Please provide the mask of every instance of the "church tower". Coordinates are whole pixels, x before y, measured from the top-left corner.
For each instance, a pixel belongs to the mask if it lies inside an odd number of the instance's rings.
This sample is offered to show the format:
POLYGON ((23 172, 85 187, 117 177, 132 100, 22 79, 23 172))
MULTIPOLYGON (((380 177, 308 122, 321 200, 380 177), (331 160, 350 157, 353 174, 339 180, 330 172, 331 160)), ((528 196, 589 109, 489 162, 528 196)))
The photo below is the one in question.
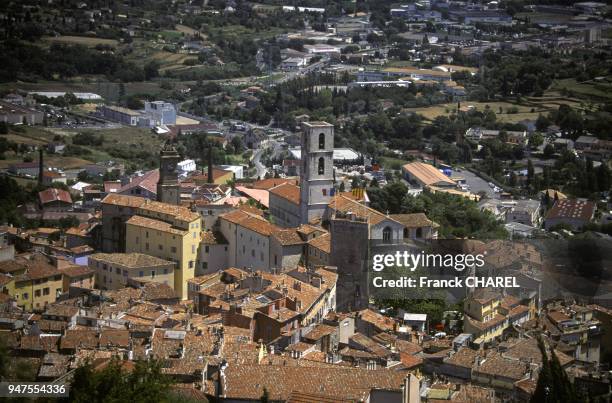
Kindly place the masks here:
POLYGON ((321 219, 332 197, 334 180, 333 165, 334 126, 326 122, 304 122, 301 143, 301 166, 300 199, 300 214, 302 223, 307 223, 313 220, 321 219))
POLYGON ((177 205, 180 203, 180 192, 179 187, 177 165, 180 160, 180 157, 175 148, 170 143, 166 142, 160 152, 160 157, 159 180, 157 184, 157 200, 161 202, 177 205))

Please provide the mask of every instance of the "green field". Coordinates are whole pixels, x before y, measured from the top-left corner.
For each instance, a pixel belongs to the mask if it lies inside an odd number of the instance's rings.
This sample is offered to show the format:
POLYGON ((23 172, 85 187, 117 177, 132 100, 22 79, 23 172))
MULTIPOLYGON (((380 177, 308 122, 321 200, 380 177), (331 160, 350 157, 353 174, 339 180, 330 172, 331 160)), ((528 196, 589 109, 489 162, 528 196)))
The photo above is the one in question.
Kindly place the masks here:
POLYGON ((76 36, 59 36, 55 37, 44 37, 42 41, 54 43, 53 42, 59 43, 72 44, 85 45, 83 46, 93 47, 97 45, 117 46, 120 43, 116 40, 112 39, 106 39, 94 37, 76 36))
MULTIPOLYGON (((481 111, 489 107, 496 115, 498 121, 509 123, 516 123, 526 119, 535 120, 540 114, 544 115, 553 110, 557 110, 560 104, 566 104, 575 107, 580 107, 580 101, 575 99, 549 96, 547 97, 528 97, 524 99, 519 103, 508 101, 479 102, 465 101, 461 102, 461 107, 464 112, 473 108, 481 111)), ((446 104, 434 105, 426 107, 412 108, 404 108, 408 112, 414 112, 420 114, 430 121, 441 115, 447 116, 457 111, 457 103, 448 103, 446 104)))
POLYGON ((590 100, 595 100, 608 101, 612 100, 612 77, 603 77, 598 80, 591 80, 584 82, 578 82, 574 79, 567 79, 555 81, 550 90, 561 92, 568 92, 573 96, 586 98, 590 100))
MULTIPOLYGON (((86 129, 46 129, 38 127, 26 127, 24 133, 12 132, 5 137, 14 142, 37 146, 46 144, 52 141, 55 136, 60 136, 66 144, 71 144, 73 136, 80 132, 91 132, 104 137, 104 142, 102 146, 78 146, 90 151, 82 155, 66 156, 59 154, 49 154, 45 156, 46 163, 50 166, 66 169, 78 168, 90 163, 111 160, 122 162, 140 162, 136 157, 132 158, 130 154, 135 156, 140 152, 146 152, 152 157, 156 156, 162 144, 162 139, 148 130, 134 127, 124 127, 116 129, 100 129, 96 130, 86 129), (114 156, 109 150, 121 150, 128 158, 114 156)), ((0 160, 0 168, 6 168, 12 163, 22 161, 24 156, 6 152, 4 160, 0 160)), ((37 158, 36 152, 28 154, 32 158, 37 158)))

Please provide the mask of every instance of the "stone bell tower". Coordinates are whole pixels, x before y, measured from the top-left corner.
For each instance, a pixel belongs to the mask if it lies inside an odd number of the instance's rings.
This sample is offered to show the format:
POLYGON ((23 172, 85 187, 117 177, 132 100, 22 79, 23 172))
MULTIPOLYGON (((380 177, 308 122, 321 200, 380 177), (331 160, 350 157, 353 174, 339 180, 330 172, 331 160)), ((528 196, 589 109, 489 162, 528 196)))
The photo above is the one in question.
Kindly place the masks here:
POLYGON ((178 180, 178 174, 177 165, 180 160, 180 156, 174 147, 168 142, 166 142, 160 152, 159 180, 157 184, 157 200, 161 202, 177 205, 180 203, 180 188, 178 180))
POLYGON ((307 223, 313 220, 321 219, 331 199, 333 192, 334 175, 333 168, 334 126, 326 122, 304 122, 301 143, 301 156, 300 207, 301 223, 307 223))

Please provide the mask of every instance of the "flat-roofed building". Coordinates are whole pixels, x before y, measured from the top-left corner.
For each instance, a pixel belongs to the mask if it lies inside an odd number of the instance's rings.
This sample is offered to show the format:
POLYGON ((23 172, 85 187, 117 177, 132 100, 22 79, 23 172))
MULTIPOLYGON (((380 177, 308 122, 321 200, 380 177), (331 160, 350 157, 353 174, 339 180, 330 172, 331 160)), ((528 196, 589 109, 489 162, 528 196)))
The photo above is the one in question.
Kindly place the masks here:
POLYGON ((175 262, 158 258, 150 255, 139 253, 97 253, 90 256, 88 260, 89 268, 95 271, 96 278, 95 281, 98 288, 111 290, 115 290, 128 286, 128 280, 131 279, 138 281, 146 281, 166 284, 174 288, 174 274, 175 262))
POLYGON ((116 122, 131 126, 137 126, 139 120, 142 115, 140 112, 136 111, 126 108, 115 106, 109 106, 105 105, 98 108, 98 112, 106 119, 116 122))
POLYGON ((43 124, 44 113, 25 106, 12 104, 6 102, 0 101, 0 122, 3 122, 11 124, 25 124, 32 125, 43 124))

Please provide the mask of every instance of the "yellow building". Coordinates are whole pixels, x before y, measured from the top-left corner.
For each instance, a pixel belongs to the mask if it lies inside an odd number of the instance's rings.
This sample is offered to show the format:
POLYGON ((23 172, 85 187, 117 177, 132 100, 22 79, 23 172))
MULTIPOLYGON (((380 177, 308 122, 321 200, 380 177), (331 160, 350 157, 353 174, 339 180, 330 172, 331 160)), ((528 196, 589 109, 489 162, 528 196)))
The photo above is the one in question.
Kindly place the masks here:
POLYGON ((187 281, 194 277, 195 265, 200 240, 201 226, 201 219, 199 215, 184 207, 169 204, 146 200, 137 210, 135 215, 126 222, 126 253, 137 252, 176 262, 174 273, 174 288, 178 296, 182 299, 187 299, 187 281))
POLYGON ((4 274, 0 274, 0 293, 6 294, 10 296, 14 296, 14 278, 11 276, 4 274))
MULTIPOLYGON (((233 180, 234 178, 234 172, 218 168, 213 168, 213 183, 219 185, 224 185, 233 180)), ((209 183, 208 175, 208 171, 205 169, 203 173, 189 177, 195 184, 199 186, 204 185, 209 183)))
MULTIPOLYGON (((31 254, 33 255, 20 256, 10 261, 1 262, 0 271, 11 276, 11 281, 6 279, 0 282, 2 291, 9 294, 16 301, 17 305, 27 311, 43 311, 47 305, 55 302, 58 296, 64 292, 63 273, 50 263, 46 257, 40 254, 31 254)), ((4 278, 8 276, 1 276, 4 278)))
POLYGON ((533 298, 529 298, 524 305, 517 297, 510 295, 502 295, 501 293, 488 289, 480 289, 475 291, 466 298, 464 305, 464 332, 473 334, 475 338, 474 341, 476 344, 487 343, 503 335, 504 331, 508 328, 515 325, 519 325, 531 319, 533 307, 535 303, 533 298))
POLYGON ((498 313, 502 299, 500 294, 488 289, 478 289, 465 299, 464 306, 464 332, 474 334, 477 343, 488 342, 502 335, 503 331, 508 327, 508 320, 506 316, 498 313))
POLYGON ((497 310, 501 303, 501 295, 493 291, 486 289, 479 289, 472 293, 465 301, 464 312, 477 321, 487 321, 493 318, 497 311, 497 310))
POLYGON ((27 311, 35 310, 40 311, 44 310, 47 305, 54 303, 63 291, 63 274, 51 266, 34 266, 25 273, 14 278, 14 292, 13 296, 20 307, 27 311))

